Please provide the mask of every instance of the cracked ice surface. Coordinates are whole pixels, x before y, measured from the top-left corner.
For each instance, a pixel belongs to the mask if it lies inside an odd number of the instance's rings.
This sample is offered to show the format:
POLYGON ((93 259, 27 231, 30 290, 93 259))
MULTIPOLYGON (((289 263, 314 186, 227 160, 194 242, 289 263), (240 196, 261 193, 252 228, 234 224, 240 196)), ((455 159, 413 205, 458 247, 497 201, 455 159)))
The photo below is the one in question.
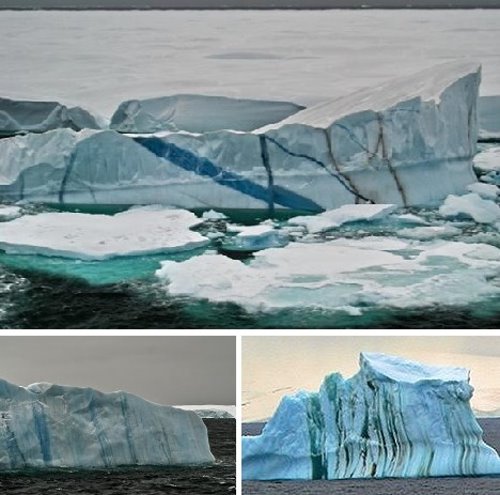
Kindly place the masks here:
POLYGON ((360 239, 340 239, 318 243, 292 243, 285 247, 268 249, 256 253, 255 258, 247 263, 212 254, 198 255, 184 262, 165 261, 156 273, 171 295, 186 295, 215 302, 233 301, 251 311, 276 309, 296 306, 346 311, 367 309, 371 306, 406 307, 422 307, 434 305, 461 305, 480 300, 500 293, 500 288, 490 281, 500 274, 500 249, 487 244, 455 242, 439 240, 428 243, 384 237, 365 237, 360 239))
POLYGON ((208 244, 209 240, 190 228, 200 223, 200 219, 190 212, 183 210, 170 209, 162 206, 135 207, 114 215, 97 215, 77 213, 42 213, 35 215, 27 215, 9 222, 0 223, 0 248, 11 254, 39 254, 89 260, 101 260, 113 257, 183 251, 208 244))
POLYGON ((397 357, 374 353, 361 353, 360 358, 360 371, 353 377, 346 380, 337 372, 326 376, 318 392, 302 392, 284 397, 275 413, 258 437, 242 437, 243 479, 324 479, 441 476, 461 476, 500 473, 500 456, 482 440, 482 431, 473 415, 469 402, 473 392, 466 369, 429 366, 397 357))

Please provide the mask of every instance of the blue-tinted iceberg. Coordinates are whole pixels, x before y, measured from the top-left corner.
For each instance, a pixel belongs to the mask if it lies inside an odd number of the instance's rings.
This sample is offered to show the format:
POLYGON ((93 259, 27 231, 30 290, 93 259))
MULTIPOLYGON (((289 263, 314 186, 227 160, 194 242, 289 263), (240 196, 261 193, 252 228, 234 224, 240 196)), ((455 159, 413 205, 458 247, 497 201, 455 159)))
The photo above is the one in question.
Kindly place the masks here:
POLYGON ((108 394, 89 388, 80 388, 41 383, 25 388, 0 380, 0 470, 22 469, 26 467, 41 468, 67 467, 98 468, 128 465, 171 465, 210 463, 215 460, 210 451, 206 428, 197 414, 172 407, 158 405, 121 391, 108 394))
POLYGON ((70 128, 76 130, 80 130, 86 128, 99 129, 100 125, 95 117, 81 107, 68 107, 58 102, 13 100, 5 98, 0 98, 0 137, 24 133, 40 133, 59 128, 70 128))
POLYGON ((467 369, 427 366, 395 357, 364 352, 360 357, 360 370, 352 379, 345 380, 337 373, 327 376, 318 393, 300 392, 294 396, 285 396, 260 436, 243 438, 243 479, 324 479, 479 475, 500 473, 500 456, 483 442, 481 430, 468 403, 473 393, 467 369))
POLYGON ((111 130, 74 132, 68 128, 39 136, 21 136, 0 140, 0 197, 14 201, 22 199, 67 203, 135 204, 160 203, 186 208, 264 209, 269 211, 290 209, 315 213, 354 203, 378 203, 402 205, 437 205, 450 194, 463 194, 468 185, 477 181, 470 162, 476 152, 477 130, 477 99, 480 76, 479 65, 470 63, 450 63, 300 111, 279 122, 252 131, 222 130, 195 134, 184 131, 164 133, 160 136, 125 136, 111 130))

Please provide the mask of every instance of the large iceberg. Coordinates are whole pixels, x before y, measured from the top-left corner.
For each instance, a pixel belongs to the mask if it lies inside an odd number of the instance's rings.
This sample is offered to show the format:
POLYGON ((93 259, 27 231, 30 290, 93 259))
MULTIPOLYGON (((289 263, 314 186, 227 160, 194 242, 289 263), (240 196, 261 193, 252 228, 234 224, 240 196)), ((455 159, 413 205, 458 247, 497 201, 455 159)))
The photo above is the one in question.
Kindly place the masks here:
POLYGON ((154 133, 160 131, 186 131, 196 133, 201 133, 225 129, 230 129, 240 131, 250 131, 268 124, 274 123, 284 119, 304 108, 293 103, 276 101, 266 101, 230 98, 221 96, 213 96, 181 94, 142 100, 130 100, 122 103, 115 112, 111 119, 110 127, 120 132, 135 133, 154 133))
POLYGON ((413 75, 300 111, 281 121, 252 131, 220 130, 198 134, 181 131, 152 136, 126 136, 110 130, 100 132, 60 130, 39 137, 25 136, 0 140, 1 175, 0 196, 12 200, 25 199, 67 203, 163 203, 185 208, 266 209, 272 214, 275 209, 289 209, 316 213, 350 203, 380 203, 402 205, 436 205, 450 194, 462 194, 476 179, 470 162, 476 152, 477 130, 476 108, 480 73, 478 65, 471 63, 448 63, 413 75))
POLYGON ((68 107, 58 102, 13 100, 5 98, 0 98, 0 137, 30 132, 31 133, 40 133, 59 128, 70 128, 76 130, 80 130, 85 128, 98 129, 101 127, 96 118, 87 111, 80 107, 68 107))
POLYGON ((283 398, 277 410, 260 435, 255 437, 242 437, 243 479, 322 479, 451 476, 500 474, 500 456, 483 442, 481 429, 475 419, 469 403, 473 392, 467 369, 428 366, 396 357, 364 352, 360 357, 360 372, 346 381, 337 373, 327 376, 318 392, 302 392, 283 398))
POLYGON ((86 468, 102 468, 127 465, 170 465, 212 463, 214 459, 210 451, 206 427, 197 414, 172 407, 158 405, 122 391, 106 394, 90 388, 81 388, 42 383, 34 384, 24 388, 0 379, 0 470, 22 469, 27 467, 38 468, 73 467, 86 468))

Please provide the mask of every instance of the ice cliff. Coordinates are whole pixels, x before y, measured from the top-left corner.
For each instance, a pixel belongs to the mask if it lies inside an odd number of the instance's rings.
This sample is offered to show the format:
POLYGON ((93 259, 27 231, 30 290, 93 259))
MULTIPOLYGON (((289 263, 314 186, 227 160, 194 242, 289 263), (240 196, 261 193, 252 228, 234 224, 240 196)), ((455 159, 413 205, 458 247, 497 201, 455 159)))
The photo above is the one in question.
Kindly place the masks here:
POLYGON ((0 470, 20 469, 28 467, 39 468, 69 467, 90 468, 99 468, 126 465, 169 465, 209 463, 214 461, 209 446, 206 428, 196 413, 171 407, 158 405, 121 391, 108 394, 89 388, 80 388, 41 383, 24 388, 0 379, 0 470))
POLYGON ((322 479, 480 475, 500 473, 500 456, 482 441, 482 431, 474 417, 469 402, 473 392, 466 369, 428 366, 383 354, 362 353, 360 357, 360 372, 346 381, 337 372, 325 378, 318 393, 299 392, 295 395, 284 397, 277 410, 260 435, 255 437, 243 437, 243 479, 322 479))
POLYGON ((0 137, 30 132, 35 133, 40 133, 59 128, 70 128, 76 130, 80 130, 86 128, 98 129, 100 126, 95 117, 81 107, 68 107, 58 102, 13 100, 5 98, 0 98, 0 137))
MULTIPOLYGON (((416 74, 297 112, 281 121, 249 132, 219 129, 222 124, 216 121, 208 128, 207 98, 202 106, 199 122, 200 129, 213 131, 196 134, 184 131, 164 132, 159 135, 125 136, 111 130, 75 132, 69 129, 60 129, 38 136, 29 135, 0 140, 0 196, 10 200, 27 199, 66 203, 161 203, 189 209, 197 207, 212 208, 267 209, 271 214, 276 208, 319 212, 352 203, 387 203, 401 205, 436 205, 450 194, 462 194, 468 185, 476 181, 471 162, 476 152, 477 130, 476 108, 480 73, 479 65, 470 63, 448 63, 416 74)), ((156 110, 136 108, 138 104, 127 103, 114 117, 115 125, 121 129, 149 128, 151 118, 154 127, 170 122, 175 127, 189 127, 195 122, 194 105, 188 106, 189 111, 177 110, 181 104, 162 101, 156 110)), ((223 123, 242 129, 252 128, 256 121, 242 123, 248 115, 238 113, 238 103, 220 105, 223 123)), ((275 111, 272 105, 260 117, 275 111)))

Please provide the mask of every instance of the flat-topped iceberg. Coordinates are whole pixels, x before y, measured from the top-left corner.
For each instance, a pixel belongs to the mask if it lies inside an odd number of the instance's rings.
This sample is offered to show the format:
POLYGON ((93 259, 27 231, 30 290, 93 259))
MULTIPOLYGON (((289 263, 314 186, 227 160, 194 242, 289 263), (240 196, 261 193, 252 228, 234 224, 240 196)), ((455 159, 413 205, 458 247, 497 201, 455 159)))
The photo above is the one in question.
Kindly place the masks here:
POLYGON ((250 131, 268 124, 274 123, 284 119, 304 108, 293 103, 276 101, 265 101, 201 95, 180 94, 142 100, 130 100, 122 103, 115 112, 111 120, 110 127, 120 132, 135 133, 154 133, 160 131, 185 131, 199 133, 228 129, 240 131, 250 131))
POLYGON ((479 124, 479 139, 485 141, 500 141, 500 95, 494 96, 484 96, 480 97, 478 102, 479 124))
POLYGON ((70 128, 74 130, 80 130, 85 128, 98 129, 101 127, 96 118, 87 111, 80 107, 68 107, 58 102, 13 100, 5 98, 0 98, 0 137, 13 135, 23 133, 40 133, 59 128, 70 128))
POLYGON ((165 252, 177 252, 196 248, 209 243, 209 239, 189 229, 200 223, 200 219, 190 212, 159 206, 151 205, 143 207, 138 207, 113 215, 102 215, 61 212, 42 213, 34 215, 27 215, 9 222, 0 223, 0 249, 12 254, 39 254, 88 260, 101 260, 121 256, 132 256, 165 252))
POLYGON ((302 392, 284 397, 274 415, 266 425, 260 436, 242 438, 243 479, 324 479, 451 476, 500 474, 500 456, 482 441, 482 431, 473 414, 469 401, 473 392, 467 369, 429 366, 396 357, 372 353, 362 353, 360 357, 360 371, 352 378, 345 380, 337 373, 326 376, 318 392, 302 392))
POLYGON ((215 460, 210 451, 206 428, 197 414, 172 407, 155 404, 125 392, 117 392, 106 394, 90 388, 81 388, 41 383, 24 388, 0 379, 0 470, 22 469, 27 467, 38 468, 74 467, 83 468, 105 468, 128 465, 173 465, 211 463, 215 460))
MULTIPOLYGON (((0 196, 10 200, 27 199, 66 203, 162 203, 184 208, 264 209, 272 213, 279 208, 316 213, 352 203, 375 203, 405 205, 435 205, 451 194, 462 194, 468 185, 477 181, 470 163, 476 152, 477 130, 476 108, 480 74, 479 65, 470 63, 449 63, 400 79, 299 111, 279 122, 247 132, 232 130, 219 130, 222 124, 215 122, 213 131, 195 134, 184 131, 165 133, 161 135, 128 137, 112 131, 74 133, 70 130, 42 137, 37 141, 28 136, 0 140, 0 161, 3 178, 0 189, 0 196)), ((207 121, 203 112, 210 100, 204 97, 199 123, 206 130, 207 121)), ((236 115, 231 108, 222 118, 236 115)), ((189 112, 198 107, 190 103, 189 112)))

